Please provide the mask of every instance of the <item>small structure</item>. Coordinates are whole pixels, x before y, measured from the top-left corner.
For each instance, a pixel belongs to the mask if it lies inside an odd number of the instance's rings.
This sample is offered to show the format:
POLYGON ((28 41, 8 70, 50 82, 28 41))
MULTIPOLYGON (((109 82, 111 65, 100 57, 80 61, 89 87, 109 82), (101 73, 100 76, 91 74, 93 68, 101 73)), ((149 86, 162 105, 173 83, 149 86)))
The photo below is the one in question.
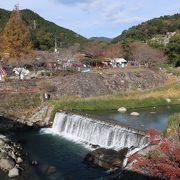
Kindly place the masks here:
POLYGON ((1 68, 0 69, 0 81, 4 81, 6 76, 7 76, 7 73, 5 69, 1 68))
POLYGON ((115 58, 111 60, 111 63, 113 67, 122 67, 123 68, 127 66, 128 61, 123 58, 115 58))
POLYGON ((28 70, 24 68, 19 68, 17 67, 13 69, 13 71, 18 77, 18 78, 22 80, 25 79, 26 76, 30 73, 29 70, 28 70))
POLYGON ((56 61, 50 61, 52 62, 47 62, 46 65, 48 69, 57 69, 58 67, 58 62, 56 61))

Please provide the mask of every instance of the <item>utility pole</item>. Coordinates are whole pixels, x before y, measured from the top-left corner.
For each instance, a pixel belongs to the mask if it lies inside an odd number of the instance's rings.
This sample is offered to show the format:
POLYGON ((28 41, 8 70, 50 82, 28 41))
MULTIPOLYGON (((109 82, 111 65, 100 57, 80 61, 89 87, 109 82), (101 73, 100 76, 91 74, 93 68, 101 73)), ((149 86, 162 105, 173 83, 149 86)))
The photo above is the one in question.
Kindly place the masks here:
POLYGON ((14 6, 16 11, 19 11, 19 3, 14 6))

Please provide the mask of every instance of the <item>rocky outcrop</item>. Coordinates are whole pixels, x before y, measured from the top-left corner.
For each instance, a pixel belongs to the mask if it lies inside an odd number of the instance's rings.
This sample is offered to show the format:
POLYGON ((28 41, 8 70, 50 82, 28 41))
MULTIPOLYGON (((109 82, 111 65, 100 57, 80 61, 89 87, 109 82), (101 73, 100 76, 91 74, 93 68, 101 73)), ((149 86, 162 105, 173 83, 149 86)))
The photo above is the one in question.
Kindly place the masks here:
POLYGON ((119 151, 116 151, 111 149, 99 148, 87 154, 85 158, 84 157, 84 162, 89 163, 93 165, 99 166, 106 169, 110 169, 114 170, 117 169, 121 169, 123 166, 123 162, 128 151, 128 148, 125 148, 119 151))
POLYGON ((144 69, 146 70, 138 69, 140 70, 132 71, 133 70, 122 71, 114 73, 82 73, 70 75, 68 75, 64 77, 56 77, 51 79, 51 84, 57 87, 56 95, 59 96, 71 96, 86 97, 99 96, 104 95, 111 94, 114 92, 120 91, 124 92, 126 90, 144 89, 146 88, 155 87, 163 85, 166 81, 166 77, 165 76, 162 72, 155 71, 148 69, 144 69))

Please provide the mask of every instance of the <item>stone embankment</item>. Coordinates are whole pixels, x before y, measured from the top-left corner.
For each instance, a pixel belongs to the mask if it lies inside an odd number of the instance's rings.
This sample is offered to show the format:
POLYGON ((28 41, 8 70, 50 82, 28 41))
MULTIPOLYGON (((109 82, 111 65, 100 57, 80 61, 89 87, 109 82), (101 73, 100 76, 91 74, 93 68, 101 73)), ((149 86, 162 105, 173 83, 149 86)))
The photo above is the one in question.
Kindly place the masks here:
POLYGON ((16 121, 26 125, 30 127, 46 127, 52 124, 51 119, 52 117, 53 107, 52 107, 48 105, 43 105, 43 104, 35 111, 37 112, 35 112, 29 117, 28 118, 24 116, 20 118, 16 118, 18 119, 16 121))
POLYGON ((57 77, 53 78, 50 80, 51 82, 57 89, 55 94, 58 96, 68 96, 89 97, 98 96, 111 94, 114 92, 121 91, 123 92, 127 90, 143 89, 147 88, 156 87, 163 85, 166 81, 166 77, 164 73, 147 69, 143 70, 135 71, 120 72, 112 73, 81 73, 72 75, 68 75, 63 77, 57 77))
POLYGON ((0 82, 0 92, 37 92, 36 84, 37 80, 22 80, 24 81, 20 80, 7 80, 9 81, 0 82))
POLYGON ((44 127, 50 126, 52 124, 51 120, 52 116, 53 107, 51 107, 47 105, 42 105, 29 117, 24 116, 18 117, 12 116, 8 114, 4 113, 0 113, 1 120, 0 125, 0 132, 3 131, 16 130, 29 127, 35 128, 44 127), (11 121, 8 121, 8 119, 11 119, 11 121), (5 121, 6 123, 3 122, 5 121))

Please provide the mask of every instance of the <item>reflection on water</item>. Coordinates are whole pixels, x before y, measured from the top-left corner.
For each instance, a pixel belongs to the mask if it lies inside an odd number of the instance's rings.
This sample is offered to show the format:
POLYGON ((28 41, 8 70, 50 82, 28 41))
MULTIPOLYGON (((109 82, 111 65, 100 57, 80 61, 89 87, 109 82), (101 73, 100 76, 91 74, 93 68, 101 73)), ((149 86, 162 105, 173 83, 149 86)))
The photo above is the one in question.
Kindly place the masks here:
POLYGON ((177 106, 169 106, 154 108, 150 108, 132 109, 124 113, 122 113, 115 111, 105 111, 97 112, 99 111, 93 112, 93 114, 102 118, 116 120, 124 123, 130 125, 130 126, 139 128, 139 127, 147 129, 151 128, 156 129, 160 131, 164 129, 166 126, 168 119, 170 115, 176 112, 180 112, 180 105, 175 105, 177 106), (129 114, 132 112, 138 112, 141 114, 138 116, 133 116, 129 114))

